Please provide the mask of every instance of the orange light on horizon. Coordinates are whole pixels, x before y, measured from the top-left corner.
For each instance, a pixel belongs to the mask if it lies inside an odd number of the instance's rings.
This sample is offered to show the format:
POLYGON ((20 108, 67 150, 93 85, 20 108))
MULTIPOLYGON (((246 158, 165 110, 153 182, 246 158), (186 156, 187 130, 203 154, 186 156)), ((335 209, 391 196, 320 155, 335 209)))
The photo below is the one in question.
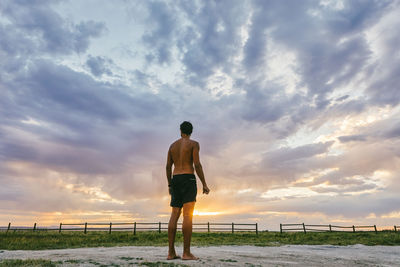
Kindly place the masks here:
POLYGON ((214 212, 208 211, 202 211, 194 210, 193 215, 196 216, 210 216, 221 215, 222 213, 223 212, 212 211, 214 212))

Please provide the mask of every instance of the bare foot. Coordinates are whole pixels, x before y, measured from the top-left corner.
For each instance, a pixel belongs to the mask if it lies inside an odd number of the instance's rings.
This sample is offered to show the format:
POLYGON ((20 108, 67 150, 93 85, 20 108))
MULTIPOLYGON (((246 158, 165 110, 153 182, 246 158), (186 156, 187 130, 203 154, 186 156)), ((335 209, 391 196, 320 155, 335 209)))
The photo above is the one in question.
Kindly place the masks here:
POLYGON ((182 256, 182 260, 198 260, 198 257, 196 257, 192 254, 191 253, 189 254, 183 254, 182 256))
POLYGON ((168 255, 167 260, 180 259, 181 257, 175 254, 176 255, 168 255))

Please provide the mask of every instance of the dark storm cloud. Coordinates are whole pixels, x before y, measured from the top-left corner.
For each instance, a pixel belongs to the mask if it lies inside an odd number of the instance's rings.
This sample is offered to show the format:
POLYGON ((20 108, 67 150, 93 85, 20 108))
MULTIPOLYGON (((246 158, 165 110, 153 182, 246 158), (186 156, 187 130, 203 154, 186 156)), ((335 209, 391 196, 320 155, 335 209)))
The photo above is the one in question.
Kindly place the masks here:
POLYGON ((334 143, 332 141, 324 143, 319 143, 306 145, 294 148, 282 148, 278 150, 266 153, 264 157, 265 162, 271 165, 275 165, 286 162, 291 162, 308 158, 327 152, 328 148, 334 143))
MULTIPOLYGON (((39 126, 27 125, 13 120, 8 122, 9 126, 17 127, 41 136, 47 140, 55 142, 55 147, 47 148, 39 143, 21 144, 17 137, 12 138, 1 153, 15 159, 36 161, 44 165, 64 166, 78 172, 98 173, 111 171, 123 163, 128 149, 146 150, 144 143, 136 142, 134 137, 142 139, 153 138, 144 130, 128 127, 124 128, 119 125, 127 120, 141 122, 149 119, 160 120, 170 109, 169 104, 152 94, 141 94, 137 96, 130 96, 123 92, 122 88, 114 88, 109 84, 95 81, 85 74, 76 72, 64 66, 58 66, 46 61, 35 62, 26 76, 19 77, 14 84, 9 84, 9 98, 15 118, 28 119, 30 115, 37 120, 46 122, 56 129, 52 131, 46 130, 39 126), (58 146, 69 145, 60 155, 55 149, 58 146), (128 145, 123 143, 126 136, 133 138, 128 145), (108 162, 99 166, 98 162, 108 162)), ((1 109, 1 113, 7 114, 6 110, 1 109)))
POLYGON ((366 140, 366 136, 364 135, 349 135, 347 136, 340 136, 337 138, 341 141, 340 142, 344 143, 354 141, 364 141, 366 140))
POLYGON ((324 110, 316 110, 312 107, 307 116, 305 116, 301 113, 296 115, 301 118, 310 126, 314 129, 317 129, 323 125, 328 121, 343 118, 343 119, 348 116, 353 115, 355 116, 364 112, 368 109, 368 105, 364 98, 358 98, 350 100, 343 101, 336 103, 333 102, 329 107, 324 110))
POLYGON ((338 102, 343 101, 349 98, 349 95, 345 95, 340 97, 339 97, 336 99, 334 100, 338 102))
POLYGON ((316 187, 312 187, 313 192, 324 193, 336 193, 343 194, 357 192, 362 192, 366 190, 370 190, 375 189, 378 187, 374 184, 368 184, 364 183, 356 184, 352 183, 350 184, 346 184, 346 185, 339 188, 330 188, 316 187))
POLYGON ((326 21, 326 24, 331 31, 335 34, 342 35, 347 34, 347 35, 359 32, 376 22, 376 21, 389 5, 392 1, 376 1, 378 0, 368 2, 360 0, 354 1, 345 1, 344 4, 343 9, 333 11, 329 11, 324 13, 326 21))
POLYGON ((332 146, 333 142, 311 144, 293 148, 281 148, 281 149, 265 153, 259 166, 262 173, 275 181, 294 181, 303 174, 320 167, 324 164, 315 156, 327 152, 330 147, 332 146))
MULTIPOLYGON (((267 46, 268 42, 267 31, 269 27, 272 27, 274 16, 275 10, 273 6, 273 2, 264 3, 261 1, 252 1, 252 5, 253 13, 251 19, 251 23, 250 27, 249 36, 244 47, 244 64, 246 68, 250 72, 255 71, 259 68, 264 66, 266 58, 267 52, 268 47, 267 46)), ((296 5, 296 2, 292 3, 296 5)))
POLYGON ((88 60, 87 58, 86 64, 89 68, 91 72, 94 76, 99 77, 103 75, 104 74, 110 75, 113 73, 112 72, 108 67, 107 65, 113 63, 112 60, 105 57, 98 56, 94 57, 90 55, 89 54, 88 60))
MULTIPOLYGON (((243 118, 250 121, 255 121, 266 122, 275 121, 281 117, 285 112, 285 108, 289 105, 283 105, 282 100, 278 98, 279 99, 274 99, 275 93, 273 93, 279 90, 273 90, 277 88, 273 88, 268 90, 256 88, 249 88, 246 92, 246 103, 242 109, 244 111, 243 118)), ((286 96, 280 95, 284 98, 286 96)))
POLYGON ((16 99, 21 105, 31 107, 33 112, 38 111, 50 121, 59 122, 64 118, 68 121, 69 114, 74 117, 77 115, 82 115, 90 120, 95 118, 106 121, 116 121, 120 119, 126 119, 130 117, 139 117, 143 118, 156 116, 164 112, 168 105, 156 96, 149 94, 144 94, 136 96, 127 95, 122 84, 120 88, 107 83, 94 81, 92 78, 82 73, 74 71, 67 67, 54 64, 48 61, 38 61, 33 63, 27 75, 15 80, 21 91, 21 97, 16 99), (62 113, 68 111, 72 113, 62 113))
POLYGON ((384 133, 384 137, 389 138, 399 138, 400 136, 400 123, 398 123, 398 124, 391 127, 384 133))
POLYGON ((182 36, 177 43, 179 48, 183 53, 183 62, 186 68, 186 73, 193 85, 204 86, 204 81, 220 67, 224 72, 230 73, 232 65, 233 58, 241 48, 240 28, 245 22, 247 15, 243 11, 247 6, 245 2, 241 1, 210 1, 200 2, 200 6, 196 8, 189 8, 182 0, 180 7, 184 12, 191 24, 182 30, 182 36))
MULTIPOLYGON (((246 93, 241 106, 238 108, 242 118, 248 121, 263 123, 275 122, 286 115, 290 115, 294 123, 302 123, 309 115, 307 108, 303 104, 305 100, 302 96, 296 94, 288 97, 282 89, 281 85, 262 80, 258 80, 251 83, 243 83, 242 85, 246 93), (301 111, 303 112, 295 114, 294 110, 301 111)), ((280 136, 288 136, 284 134, 280 136)))
POLYGON ((329 157, 319 158, 317 156, 327 152, 334 142, 330 140, 330 142, 310 144, 292 148, 290 147, 286 147, 264 153, 260 157, 261 161, 257 164, 252 163, 244 166, 241 170, 237 170, 238 179, 244 175, 249 176, 250 184, 255 181, 263 184, 263 186, 273 184, 286 184, 289 182, 293 182, 300 178, 305 174, 313 170, 323 169, 330 166, 329 161, 329 157))
POLYGON ((120 109, 120 106, 115 106, 106 100, 112 95, 121 102, 121 106, 125 106, 134 103, 129 103, 130 98, 125 98, 120 92, 111 90, 106 84, 97 83, 87 76, 77 72, 73 71, 67 67, 54 65, 49 62, 38 62, 32 68, 27 79, 31 84, 27 88, 27 93, 31 97, 37 96, 37 101, 48 108, 49 105, 54 107, 53 110, 61 109, 62 110, 70 110, 77 114, 81 113, 87 116, 92 116, 108 120, 114 120, 125 117, 123 110, 120 109))
POLYGON ((369 141, 369 143, 376 143, 393 140, 397 140, 400 136, 400 122, 398 118, 396 113, 394 115, 388 118, 376 121, 366 126, 362 126, 357 128, 358 134, 342 136, 339 136, 338 138, 340 142, 344 143, 356 141, 361 142, 369 141))
MULTIPOLYGON (((400 66, 397 64, 391 70, 385 74, 379 80, 375 82, 366 90, 369 95, 369 101, 374 104, 380 105, 384 105, 388 104, 393 106, 397 106, 400 101, 400 86, 399 88, 400 80, 400 66)), ((398 57, 397 62, 398 62, 399 58, 398 57)))
POLYGON ((73 52, 85 52, 89 45, 89 38, 98 37, 105 28, 103 23, 91 21, 84 21, 77 24, 71 24, 66 21, 56 12, 52 8, 48 1, 27 2, 21 1, 5 1, 0 7, 1 13, 13 23, 13 33, 6 42, 11 42, 7 47, 15 51, 19 48, 19 52, 24 51, 28 51, 32 49, 47 53, 54 53, 69 54, 73 52), (13 43, 18 45, 17 48, 11 48, 13 43), (17 44, 16 39, 23 43, 17 44))
POLYGON ((296 52, 301 68, 298 70, 302 77, 302 81, 307 85, 309 97, 317 95, 317 108, 324 109, 329 103, 325 96, 336 87, 349 81, 362 70, 370 56, 370 52, 363 36, 354 33, 371 26, 378 21, 387 4, 380 2, 360 2, 354 3, 350 1, 344 3, 344 9, 338 11, 318 6, 319 2, 315 1, 292 2, 289 9, 278 1, 254 1, 253 5, 254 13, 252 19, 250 35, 246 45, 246 52, 245 63, 248 67, 261 65, 266 51, 268 37, 264 37, 266 32, 270 30, 269 38, 277 42, 284 47, 289 48, 296 52), (312 15, 313 8, 317 13, 316 17, 312 15), (353 8, 355 4, 360 8, 353 8))
POLYGON ((345 170, 340 169, 328 173, 317 178, 313 180, 314 181, 307 184, 310 185, 320 185, 326 183, 329 185, 339 185, 339 188, 328 188, 312 187, 312 190, 315 191, 320 192, 320 190, 325 190, 325 192, 342 192, 340 193, 350 192, 358 187, 360 190, 364 186, 373 187, 371 188, 376 188, 377 186, 371 182, 370 178, 363 175, 363 176, 358 177, 356 174, 361 172, 356 172, 350 173, 345 170), (355 188, 347 188, 350 186, 355 188))
POLYGON ((3 157, 4 159, 9 160, 18 160, 35 161, 38 155, 38 154, 34 147, 27 145, 11 142, 15 140, 7 140, 5 137, 2 142, 2 152, 0 153, 3 157))
POLYGON ((149 12, 149 15, 147 20, 147 24, 150 25, 153 29, 145 33, 142 37, 143 42, 148 46, 149 50, 153 50, 155 54, 150 54, 146 55, 146 59, 150 62, 155 58, 159 64, 170 63, 171 57, 171 50, 174 37, 173 33, 176 26, 176 17, 174 16, 175 12, 166 2, 156 1, 151 1, 147 3, 147 8, 149 12))
POLYGON ((383 26, 379 28, 378 36, 372 41, 379 44, 379 53, 381 53, 375 64, 371 68, 371 73, 372 77, 371 84, 366 88, 366 92, 369 97, 369 103, 373 105, 378 105, 382 106, 386 105, 397 106, 400 101, 399 79, 400 75, 400 68, 398 63, 400 59, 398 52, 398 45, 400 41, 400 36, 396 30, 396 29, 400 27, 400 21, 397 15, 400 9, 400 4, 398 1, 394 1, 391 6, 391 16, 387 22, 383 26))

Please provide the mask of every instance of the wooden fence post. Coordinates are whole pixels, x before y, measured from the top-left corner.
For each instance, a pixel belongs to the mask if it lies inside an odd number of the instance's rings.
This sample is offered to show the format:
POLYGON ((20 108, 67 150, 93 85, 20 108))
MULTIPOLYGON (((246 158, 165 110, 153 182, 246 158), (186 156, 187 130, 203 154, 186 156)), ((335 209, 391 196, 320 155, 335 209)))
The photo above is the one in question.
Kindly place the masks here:
POLYGON ((85 235, 87 232, 87 222, 85 222, 84 233, 85 235))
POLYGON ((304 222, 303 224, 303 229, 305 234, 306 234, 306 230, 304 222))
POLYGON ((280 222, 280 232, 282 235, 282 224, 280 222))
POLYGON ((375 224, 374 227, 375 233, 377 233, 377 229, 375 224))
POLYGON ((38 223, 35 222, 33 227, 33 231, 37 230, 36 229, 36 224, 38 223))
POLYGON ((9 231, 11 226, 11 222, 9 222, 8 227, 6 233, 8 233, 8 231, 9 231))
POLYGON ((210 232, 210 223, 208 221, 207 225, 208 233, 210 232))
POLYGON ((353 227, 353 232, 355 232, 355 226, 353 224, 352 229, 353 227))
POLYGON ((256 235, 258 235, 258 223, 255 224, 256 228, 256 235))
POLYGON ((234 233, 234 223, 232 221, 232 233, 234 233))
POLYGON ((397 228, 395 224, 394 227, 395 232, 397 232, 397 228))
POLYGON ((61 233, 62 227, 62 223, 60 223, 59 229, 59 233, 61 233))
POLYGON ((134 235, 136 235, 136 222, 134 222, 134 235))
POLYGON ((331 224, 329 224, 329 231, 332 232, 331 224))
POLYGON ((109 234, 111 234, 112 222, 110 222, 109 230, 109 234))
POLYGON ((161 222, 159 222, 159 233, 161 233, 161 222))

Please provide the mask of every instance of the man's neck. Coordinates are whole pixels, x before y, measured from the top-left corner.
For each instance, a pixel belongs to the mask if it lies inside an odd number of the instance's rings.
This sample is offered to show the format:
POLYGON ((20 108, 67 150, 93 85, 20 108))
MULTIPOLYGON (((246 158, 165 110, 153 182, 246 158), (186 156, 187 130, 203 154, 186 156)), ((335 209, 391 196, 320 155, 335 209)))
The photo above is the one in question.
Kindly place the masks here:
POLYGON ((181 137, 184 139, 190 139, 190 135, 182 134, 181 133, 181 137))

